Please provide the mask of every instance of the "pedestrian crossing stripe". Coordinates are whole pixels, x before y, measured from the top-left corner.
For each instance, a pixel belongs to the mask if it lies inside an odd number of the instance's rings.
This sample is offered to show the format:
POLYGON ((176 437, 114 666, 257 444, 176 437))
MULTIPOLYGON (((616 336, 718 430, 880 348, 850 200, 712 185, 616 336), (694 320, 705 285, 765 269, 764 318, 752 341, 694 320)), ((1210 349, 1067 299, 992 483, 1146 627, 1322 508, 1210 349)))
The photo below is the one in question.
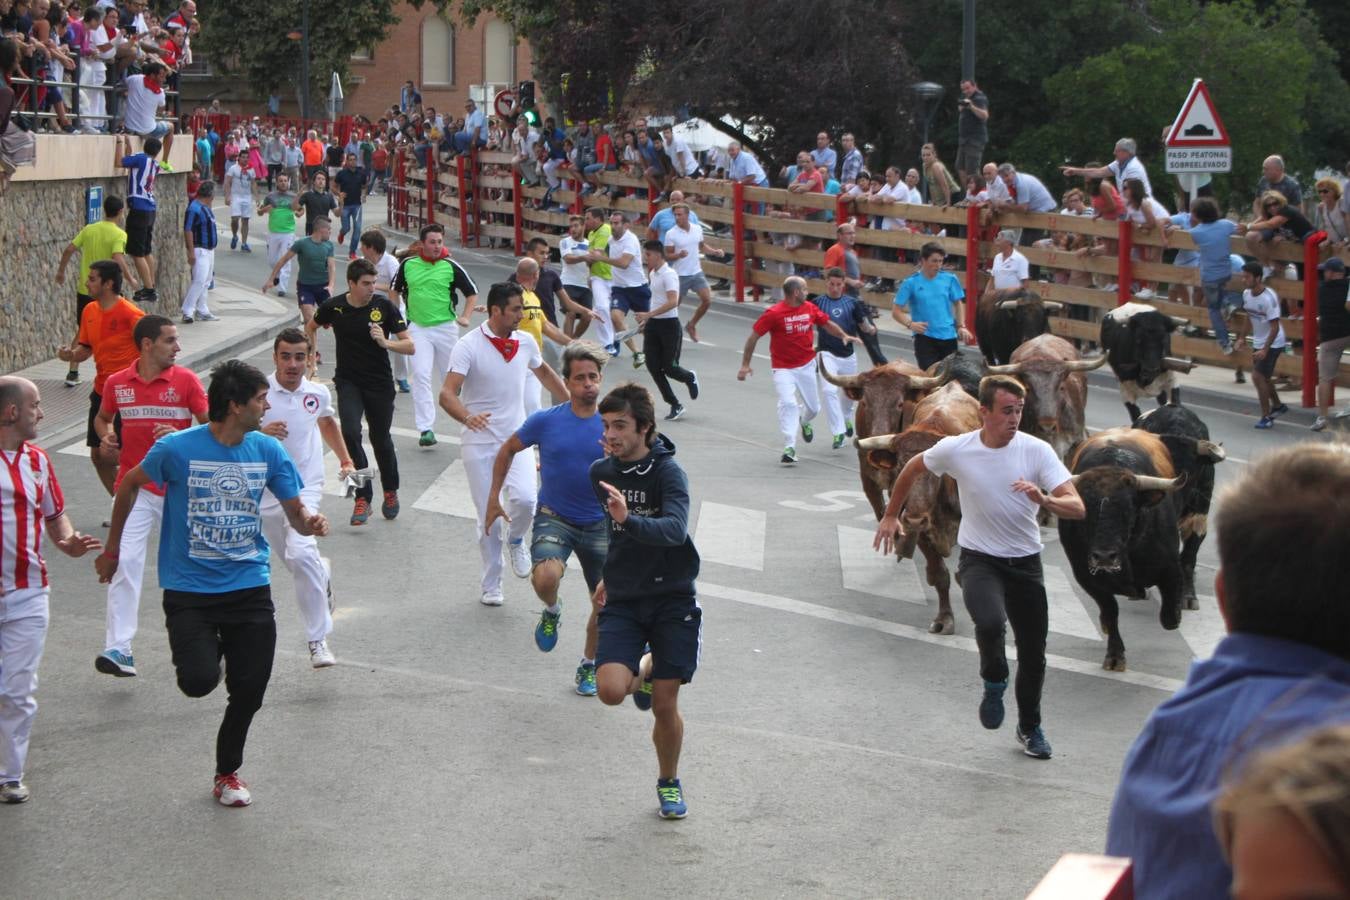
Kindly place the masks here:
POLYGON ((695 533, 695 541, 703 560, 762 572, 764 568, 764 556, 767 514, 762 511, 703 500, 700 505, 695 533))

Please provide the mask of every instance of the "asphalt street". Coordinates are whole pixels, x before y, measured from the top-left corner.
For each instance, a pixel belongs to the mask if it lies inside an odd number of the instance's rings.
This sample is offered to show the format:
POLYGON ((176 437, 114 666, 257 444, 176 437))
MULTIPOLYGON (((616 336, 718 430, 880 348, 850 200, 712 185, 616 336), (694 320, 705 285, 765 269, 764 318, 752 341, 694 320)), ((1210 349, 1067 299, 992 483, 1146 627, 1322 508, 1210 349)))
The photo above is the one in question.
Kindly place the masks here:
MULTIPOLYGON (((280 640, 270 691, 252 730, 241 775, 252 785, 253 807, 221 809, 210 796, 214 739, 225 696, 189 700, 175 688, 153 567, 148 567, 135 654, 139 677, 119 680, 95 672, 92 659, 102 650, 105 598, 89 562, 50 552, 52 615, 27 778, 34 799, 0 811, 6 897, 73 897, 113 891, 143 896, 384 897, 1020 897, 1067 851, 1101 851, 1109 803, 1125 751, 1150 710, 1180 684, 1193 657, 1207 654, 1222 632, 1212 593, 1214 542, 1204 546, 1197 581, 1202 606, 1174 633, 1159 628, 1157 599, 1122 603, 1129 672, 1105 673, 1094 605, 1077 587, 1051 530, 1045 557, 1052 609, 1044 714, 1053 760, 1029 760, 1013 740, 1012 724, 986 732, 975 718, 980 686, 971 624, 956 592, 957 635, 926 633, 937 600, 914 567, 871 552, 872 515, 860 491, 854 450, 831 451, 823 421, 795 467, 782 467, 768 358, 759 358, 747 383, 734 379, 750 318, 715 309, 683 356, 704 386, 685 419, 664 426, 690 479, 705 625, 702 667, 680 698, 687 725, 681 772, 691 812, 684 822, 657 819, 649 717, 630 705, 610 709, 571 690, 587 603, 579 571, 564 579, 561 641, 547 656, 531 640, 540 607, 527 582, 508 575, 503 608, 478 604, 478 555, 454 423, 442 415, 439 446, 419 450, 407 395, 399 395, 396 419, 403 511, 397 520, 349 527, 350 501, 331 494, 323 501, 334 530, 322 543, 336 579, 335 669, 311 670, 287 574, 273 565, 280 640)), ((1217 469, 1220 490, 1262 453, 1295 441, 1323 439, 1290 422, 1260 433, 1250 409, 1192 404, 1230 455, 1217 469)), ((54 456, 76 527, 96 534, 109 506, 79 442, 66 442, 54 456)), ((266 274, 261 235, 251 257, 221 249, 218 276, 253 286, 266 274)), ((1127 423, 1117 394, 1093 382, 1086 421, 1095 429, 1127 423)), ((503 256, 455 250, 480 284, 504 277, 503 256)), ((606 371, 606 384, 651 380, 624 356, 606 371)), ((250 357, 270 372, 270 344, 250 357)))

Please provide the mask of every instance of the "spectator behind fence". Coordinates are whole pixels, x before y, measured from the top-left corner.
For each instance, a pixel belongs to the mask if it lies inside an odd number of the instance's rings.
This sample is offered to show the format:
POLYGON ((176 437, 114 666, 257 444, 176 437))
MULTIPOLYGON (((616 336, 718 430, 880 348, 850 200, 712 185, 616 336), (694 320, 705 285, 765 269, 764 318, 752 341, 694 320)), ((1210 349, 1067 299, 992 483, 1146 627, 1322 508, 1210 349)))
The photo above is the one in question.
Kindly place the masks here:
POLYGON ((1219 790, 1221 774, 1261 744, 1293 740, 1309 728, 1350 720, 1350 602, 1341 564, 1350 552, 1350 450, 1340 445, 1306 443, 1280 449, 1254 462, 1217 500, 1218 566, 1214 592, 1228 632, 1210 658, 1193 663, 1183 688, 1153 712, 1127 755, 1111 811, 1106 849, 1109 854, 1134 860, 1134 896, 1156 900, 1227 897, 1232 875, 1212 826, 1209 809, 1219 790))
POLYGON ((923 164, 923 180, 925 197, 930 204, 937 206, 949 206, 957 189, 957 184, 951 173, 938 157, 935 145, 929 142, 921 148, 921 157, 923 164))
POLYGON ((962 97, 958 102, 959 115, 958 126, 958 151, 955 163, 957 167, 959 177, 963 183, 967 177, 980 171, 983 150, 988 140, 987 122, 990 114, 988 100, 972 78, 960 82, 962 97))
POLYGON ((1277 190, 1268 190, 1256 199, 1257 218, 1247 224, 1246 239, 1249 253, 1257 257, 1263 266, 1264 276, 1268 278, 1276 274, 1273 248, 1276 243, 1301 243, 1314 228, 1295 203, 1277 190))
POLYGON ((104 12, 100 7, 92 6, 85 10, 81 20, 82 28, 81 32, 79 76, 80 92, 80 130, 88 135, 108 131, 106 94, 103 88, 107 79, 105 54, 110 58, 115 49, 111 37, 102 27, 104 12))
POLYGON ((1287 174, 1282 156, 1270 155, 1262 162, 1262 176, 1258 181, 1256 187, 1256 198, 1253 202, 1252 209, 1255 216, 1260 218, 1262 214, 1261 196, 1270 191, 1278 191, 1292 206, 1301 206, 1303 200, 1301 187, 1293 177, 1287 174))
POLYGON ((1347 195, 1339 181, 1332 177, 1325 177, 1318 180, 1315 186, 1318 202, 1314 212, 1314 227, 1327 233, 1333 252, 1344 253, 1350 250, 1350 195, 1347 195))
POLYGON ((830 139, 827 132, 821 131, 816 138, 816 147, 810 151, 810 155, 817 166, 827 166, 829 176, 832 177, 836 171, 837 159, 836 151, 830 145, 830 139))
POLYGON ((846 190, 857 181, 858 176, 864 166, 864 158, 862 152, 857 148, 855 136, 851 133, 844 133, 841 138, 841 144, 843 151, 843 157, 840 168, 839 177, 842 187, 846 190))
POLYGON ((1080 176, 1093 179, 1112 178, 1118 190, 1123 192, 1125 182, 1130 179, 1137 179, 1142 182, 1146 195, 1152 197, 1153 193, 1146 169, 1136 156, 1136 143, 1133 138, 1123 137, 1117 141, 1114 150, 1115 160, 1105 166, 1088 163, 1085 167, 1062 166, 1060 171, 1067 177, 1080 176))
POLYGON ((744 150, 739 142, 733 140, 728 146, 728 154, 730 162, 727 174, 730 181, 763 187, 767 187, 769 183, 764 171, 759 162, 750 154, 744 150))
POLYGON ((18 48, 14 42, 0 39, 0 196, 5 192, 11 177, 19 166, 33 165, 35 161, 35 139, 32 134, 19 128, 13 120, 16 98, 15 92, 8 86, 5 77, 14 72, 18 65, 18 48))
POLYGON ((162 81, 166 68, 162 63, 150 62, 143 68, 143 73, 126 77, 126 109, 124 123, 126 130, 143 138, 155 138, 160 140, 162 145, 161 167, 166 171, 172 171, 169 165, 169 156, 173 138, 173 129, 169 121, 156 121, 156 113, 167 106, 162 81))

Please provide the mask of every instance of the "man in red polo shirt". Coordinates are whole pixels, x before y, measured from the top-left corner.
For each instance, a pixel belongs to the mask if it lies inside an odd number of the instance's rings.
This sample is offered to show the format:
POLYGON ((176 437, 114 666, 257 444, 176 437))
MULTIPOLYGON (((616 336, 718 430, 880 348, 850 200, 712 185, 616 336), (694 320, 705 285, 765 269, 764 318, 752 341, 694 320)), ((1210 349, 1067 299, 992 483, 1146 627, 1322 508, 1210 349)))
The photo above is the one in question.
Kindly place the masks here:
MULTIPOLYGON (((120 448, 120 461, 115 484, 140 463, 158 437, 207 420, 208 402, 203 386, 194 371, 173 365, 179 348, 177 327, 166 317, 148 314, 137 321, 132 334, 139 352, 137 362, 107 377, 95 426, 103 445, 115 454, 120 448), (114 424, 119 416, 122 422, 120 436, 114 424)), ((108 586, 106 648, 94 661, 97 671, 117 676, 136 676, 130 644, 136 630, 146 551, 154 525, 163 517, 163 487, 149 483, 140 492, 123 528, 118 567, 108 586)))
POLYGON ((785 464, 794 464, 797 458, 795 448, 798 425, 807 444, 813 440, 813 431, 809 423, 819 412, 820 405, 815 368, 814 334, 817 324, 842 342, 862 343, 859 338, 846 333, 806 297, 807 289, 805 279, 791 275, 783 284, 784 299, 765 310, 752 326, 752 332, 744 347, 742 364, 737 377, 742 382, 752 373, 751 360, 758 341, 765 333, 770 334, 770 356, 774 383, 778 396, 779 425, 785 441, 785 448, 780 461, 785 464))

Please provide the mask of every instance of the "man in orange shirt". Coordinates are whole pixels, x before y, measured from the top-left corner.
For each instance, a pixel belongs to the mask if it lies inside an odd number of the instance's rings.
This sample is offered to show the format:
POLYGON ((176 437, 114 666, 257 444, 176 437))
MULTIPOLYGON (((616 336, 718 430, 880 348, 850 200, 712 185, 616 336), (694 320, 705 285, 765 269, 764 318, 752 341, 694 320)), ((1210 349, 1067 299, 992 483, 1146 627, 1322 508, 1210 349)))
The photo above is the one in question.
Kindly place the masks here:
MULTIPOLYGON (((871 321, 875 324, 876 310, 872 305, 863 303, 861 292, 864 285, 859 259, 855 247, 857 235, 857 225, 850 220, 840 223, 837 228, 838 241, 827 249, 824 262, 825 269, 838 268, 845 273, 846 293, 859 301, 871 321)), ((874 366, 886 365, 888 361, 880 346, 876 329, 870 332, 864 331, 861 335, 866 350, 874 366)))
MULTIPOLYGON (((96 301, 87 305, 82 313, 75 348, 65 347, 58 350, 58 357, 66 362, 79 363, 93 356, 97 368, 90 399, 86 443, 91 449, 91 461, 106 490, 112 495, 119 462, 119 452, 102 448, 103 441, 94 424, 102 403, 102 392, 108 376, 129 366, 139 359, 139 351, 133 337, 134 325, 146 313, 120 295, 122 287, 122 273, 117 263, 110 260, 100 260, 91 264, 86 284, 87 292, 96 301)), ((121 423, 119 416, 113 424, 120 441, 121 423)))
POLYGON ((325 146, 318 138, 317 132, 312 129, 307 132, 306 140, 300 145, 305 168, 305 183, 311 183, 315 172, 322 170, 324 162, 325 146))

